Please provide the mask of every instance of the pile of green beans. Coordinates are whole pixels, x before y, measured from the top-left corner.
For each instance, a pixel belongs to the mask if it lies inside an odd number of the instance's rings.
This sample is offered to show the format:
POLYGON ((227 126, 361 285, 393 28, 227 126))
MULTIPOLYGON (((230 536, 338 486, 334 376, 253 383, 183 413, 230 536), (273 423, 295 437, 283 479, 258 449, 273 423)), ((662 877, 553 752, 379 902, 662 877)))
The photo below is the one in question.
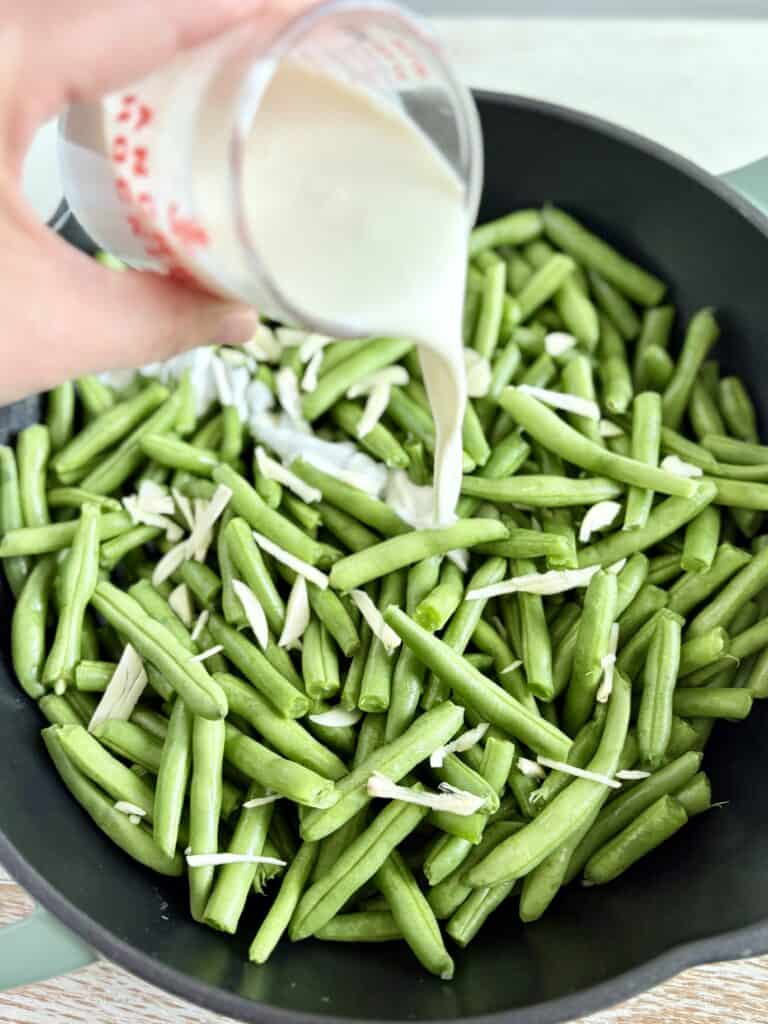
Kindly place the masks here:
MULTIPOLYGON (((263 964, 282 941, 405 942, 424 969, 446 980, 455 970, 448 940, 464 948, 495 910, 536 921, 570 882, 609 883, 711 806, 711 784, 701 762, 716 720, 741 721, 768 692, 768 534, 761 533, 768 502, 768 457, 746 387, 711 358, 719 333, 716 311, 706 307, 681 324, 663 283, 554 205, 514 212, 474 230, 470 243, 462 340, 488 363, 488 392, 470 401, 464 424, 464 473, 457 522, 434 529, 412 529, 388 503, 300 457, 289 466, 305 489, 267 478, 235 407, 214 405, 198 422, 189 372, 174 388, 140 377, 121 394, 90 376, 51 391, 46 418, 0 449, 0 559, 16 603, 11 625, 12 657, 19 683, 44 717, 43 741, 64 786, 115 846, 155 873, 188 876, 190 913, 200 925, 231 933, 256 920, 249 959, 263 964), (178 535, 188 536, 187 515, 224 485, 232 494, 201 561, 189 556, 167 580, 153 586, 153 571, 170 546, 164 525, 134 522, 122 503, 144 480, 173 502, 178 535), (90 723, 128 643, 139 653, 146 675, 137 705, 90 723), (442 787, 460 789, 483 802, 468 815, 418 802, 442 787), (301 582, 302 562, 307 566, 305 619, 298 644, 280 646, 301 582), (368 786, 374 773, 412 791, 415 801, 373 799, 368 786), (263 630, 252 626, 239 584, 247 585, 263 609, 263 630), (610 501, 611 514, 586 536, 589 507, 610 501), (504 587, 504 580, 545 575, 551 589, 504 587), (232 854, 228 864, 188 864, 187 856, 232 854), (386 623, 386 634, 362 611, 366 594, 386 623), (583 400, 576 409, 532 387, 583 400), (291 556, 282 562, 263 538, 291 556)), ((431 482, 435 432, 413 346, 401 337, 332 342, 323 351, 316 389, 302 394, 303 416, 324 439, 346 441, 419 486, 431 482), (363 407, 349 387, 397 363, 409 373, 373 430, 357 438, 363 407)), ((260 365, 252 373, 274 391, 275 366, 260 365)), ((296 372, 299 352, 286 346, 278 361, 296 372)))

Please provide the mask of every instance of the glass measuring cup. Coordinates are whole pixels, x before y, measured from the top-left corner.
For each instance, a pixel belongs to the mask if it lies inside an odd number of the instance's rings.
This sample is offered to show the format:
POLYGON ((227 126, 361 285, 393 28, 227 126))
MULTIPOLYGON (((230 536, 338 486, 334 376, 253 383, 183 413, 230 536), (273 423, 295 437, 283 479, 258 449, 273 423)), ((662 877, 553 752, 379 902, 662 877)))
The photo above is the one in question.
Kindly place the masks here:
POLYGON ((60 118, 60 155, 65 194, 77 218, 100 246, 137 268, 162 272, 225 296, 247 302, 269 316, 339 337, 362 334, 359 324, 330 322, 287 297, 270 272, 269 262, 247 217, 244 149, 267 85, 282 60, 298 61, 364 89, 409 118, 447 160, 463 188, 468 226, 475 221, 482 180, 482 140, 477 112, 470 92, 457 80, 433 36, 414 15, 389 2, 332 0, 291 19, 270 10, 225 36, 178 56, 170 65, 95 104, 72 105, 60 118))

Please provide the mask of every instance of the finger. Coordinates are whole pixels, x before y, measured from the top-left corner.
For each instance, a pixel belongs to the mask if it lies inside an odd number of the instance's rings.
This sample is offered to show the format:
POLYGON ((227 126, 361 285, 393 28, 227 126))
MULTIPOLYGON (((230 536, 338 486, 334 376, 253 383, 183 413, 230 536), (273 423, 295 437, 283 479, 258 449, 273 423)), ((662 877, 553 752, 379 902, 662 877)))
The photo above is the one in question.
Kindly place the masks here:
POLYGON ((33 129, 68 103, 93 100, 111 90, 139 78, 172 59, 180 51, 196 45, 248 19, 261 17, 271 24, 276 18, 310 5, 305 0, 161 0, 56 0, 10 0, 10 15, 4 11, 4 24, 20 26, 24 42, 23 83, 15 99, 22 112, 22 141, 27 142, 33 129))
POLYGON ((194 291, 154 274, 111 271, 90 260, 41 227, 30 230, 28 224, 0 221, 0 272, 4 293, 15 300, 5 305, 3 330, 0 334, 0 365, 12 368, 12 373, 0 375, 0 404, 52 386, 61 381, 105 369, 135 367, 167 358, 183 350, 210 343, 240 344, 253 335, 258 320, 250 309, 194 291))

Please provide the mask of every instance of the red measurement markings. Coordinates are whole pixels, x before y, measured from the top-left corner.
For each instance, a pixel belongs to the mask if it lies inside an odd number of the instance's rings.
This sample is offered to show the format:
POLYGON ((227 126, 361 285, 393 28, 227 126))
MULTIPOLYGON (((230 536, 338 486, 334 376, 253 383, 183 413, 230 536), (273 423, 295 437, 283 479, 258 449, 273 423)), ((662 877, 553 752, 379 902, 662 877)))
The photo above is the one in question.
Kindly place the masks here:
POLYGON ((198 246, 207 246, 209 242, 209 236, 201 224, 190 217, 186 217, 179 212, 178 203, 172 202, 168 208, 168 219, 171 231, 174 237, 183 245, 190 248, 198 246))
POLYGON ((124 164, 128 156, 129 145, 127 137, 121 134, 114 137, 111 152, 112 160, 117 164, 124 164))
POLYGON ((126 94, 121 99, 119 108, 114 119, 119 123, 129 125, 135 132, 141 129, 152 121, 154 111, 150 105, 140 102, 134 94, 126 94))
POLYGON ((146 177, 149 172, 148 163, 149 151, 147 146, 135 146, 132 153, 133 161, 132 168, 133 174, 139 177, 146 177))

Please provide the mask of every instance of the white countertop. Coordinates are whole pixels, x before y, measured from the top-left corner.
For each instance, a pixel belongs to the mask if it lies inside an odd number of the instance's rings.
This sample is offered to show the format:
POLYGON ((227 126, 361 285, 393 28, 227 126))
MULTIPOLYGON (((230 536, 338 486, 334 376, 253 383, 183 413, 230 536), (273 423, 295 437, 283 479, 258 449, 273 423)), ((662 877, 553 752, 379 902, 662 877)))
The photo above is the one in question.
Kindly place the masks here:
POLYGON ((768 20, 682 20, 495 18, 435 18, 432 22, 463 79, 473 86, 510 92, 561 103, 612 120, 657 140, 717 174, 768 154, 768 119, 765 105, 768 94, 768 20))

